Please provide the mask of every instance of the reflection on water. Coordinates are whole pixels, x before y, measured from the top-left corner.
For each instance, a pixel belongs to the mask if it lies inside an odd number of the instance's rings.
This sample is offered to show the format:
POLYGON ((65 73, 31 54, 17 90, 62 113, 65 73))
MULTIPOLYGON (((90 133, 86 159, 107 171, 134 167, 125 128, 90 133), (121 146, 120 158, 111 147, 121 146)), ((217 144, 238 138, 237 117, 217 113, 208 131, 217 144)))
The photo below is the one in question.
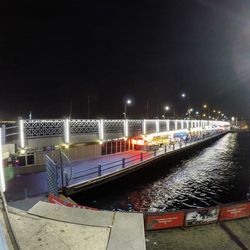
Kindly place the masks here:
MULTIPOLYGON (((124 190, 115 190, 110 194, 100 197, 96 196, 91 200, 85 200, 84 204, 101 208, 108 209, 134 210, 139 211, 145 210, 154 211, 164 211, 174 209, 179 209, 197 207, 203 207, 234 201, 245 199, 248 188, 250 184, 250 160, 248 156, 250 152, 250 133, 245 133, 239 134, 231 133, 220 139, 209 147, 202 150, 197 154, 186 160, 180 162, 177 165, 171 166, 169 171, 156 179, 150 180, 142 184, 136 184, 128 187, 124 187, 124 190)), ((164 162, 162 162, 162 168, 170 166, 164 166, 164 162)))

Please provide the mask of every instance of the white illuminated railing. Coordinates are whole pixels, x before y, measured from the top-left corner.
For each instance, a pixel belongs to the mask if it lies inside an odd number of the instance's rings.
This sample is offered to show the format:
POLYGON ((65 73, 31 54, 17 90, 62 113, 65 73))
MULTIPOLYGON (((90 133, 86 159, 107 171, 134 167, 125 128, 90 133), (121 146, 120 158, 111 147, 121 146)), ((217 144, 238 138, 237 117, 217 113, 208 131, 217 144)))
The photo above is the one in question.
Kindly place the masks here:
POLYGON ((56 119, 52 120, 19 120, 19 127, 20 147, 25 149, 25 144, 28 139, 56 137, 64 137, 64 143, 69 144, 72 137, 81 137, 82 142, 101 140, 99 141, 116 139, 124 137, 126 138, 151 133, 157 133, 176 130, 197 128, 199 127, 205 129, 206 126, 230 126, 229 122, 222 121, 192 120, 161 120, 157 119, 131 120, 123 120, 119 119, 107 120, 100 119, 100 120, 61 119, 56 119))

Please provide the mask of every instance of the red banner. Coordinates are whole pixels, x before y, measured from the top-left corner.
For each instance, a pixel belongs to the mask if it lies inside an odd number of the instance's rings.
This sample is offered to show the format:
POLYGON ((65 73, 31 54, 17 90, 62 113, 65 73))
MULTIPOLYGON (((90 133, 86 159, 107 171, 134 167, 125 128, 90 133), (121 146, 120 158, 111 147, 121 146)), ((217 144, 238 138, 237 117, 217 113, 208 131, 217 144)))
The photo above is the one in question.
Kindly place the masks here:
POLYGON ((65 201, 62 199, 52 194, 51 193, 48 197, 48 201, 51 203, 56 204, 63 206, 72 207, 84 209, 97 210, 99 209, 89 207, 76 204, 75 204, 65 201))
POLYGON ((178 227, 182 227, 184 222, 184 215, 185 215, 184 211, 181 211, 177 212, 173 212, 155 215, 152 215, 148 214, 146 218, 146 229, 149 230, 163 229, 170 228, 178 227))
POLYGON ((219 219, 220 221, 241 218, 250 216, 250 202, 245 202, 247 203, 236 204, 223 207, 221 207, 220 217, 219 219))

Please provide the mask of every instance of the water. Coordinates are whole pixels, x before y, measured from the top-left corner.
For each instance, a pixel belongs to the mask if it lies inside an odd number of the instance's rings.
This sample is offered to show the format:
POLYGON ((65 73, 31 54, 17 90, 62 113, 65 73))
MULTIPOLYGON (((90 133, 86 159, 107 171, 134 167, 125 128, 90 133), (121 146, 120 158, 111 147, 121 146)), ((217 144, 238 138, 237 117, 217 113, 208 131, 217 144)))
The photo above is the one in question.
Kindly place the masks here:
POLYGON ((154 171, 157 173, 147 173, 147 176, 142 176, 136 180, 125 182, 117 188, 116 187, 106 189, 100 186, 98 191, 94 192, 79 194, 73 198, 81 204, 108 210, 137 211, 165 211, 170 210, 212 206, 221 203, 233 202, 245 199, 250 183, 250 133, 229 133, 208 147, 204 148, 187 158, 172 165, 163 161, 160 164, 160 170, 154 171))

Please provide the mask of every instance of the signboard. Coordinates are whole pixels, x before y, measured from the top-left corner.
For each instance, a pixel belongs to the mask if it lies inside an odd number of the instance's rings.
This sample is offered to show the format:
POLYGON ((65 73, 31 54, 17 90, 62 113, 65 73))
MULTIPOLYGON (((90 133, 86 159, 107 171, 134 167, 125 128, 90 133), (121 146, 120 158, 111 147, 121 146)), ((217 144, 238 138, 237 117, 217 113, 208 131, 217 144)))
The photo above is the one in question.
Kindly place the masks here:
POLYGON ((192 211, 186 213, 185 224, 185 226, 190 226, 206 224, 212 223, 216 223, 218 219, 219 213, 219 208, 201 208, 203 209, 199 209, 192 211))
POLYGON ((246 202, 246 203, 237 204, 233 204, 228 206, 222 207, 221 210, 219 219, 220 221, 227 220, 236 219, 250 216, 250 202, 246 202))
POLYGON ((98 210, 99 209, 89 207, 76 204, 75 204, 65 201, 62 199, 52 194, 50 194, 48 198, 48 201, 53 204, 57 204, 63 206, 72 207, 84 209, 94 210, 98 210))
POLYGON ((180 211, 178 212, 173 212, 155 215, 152 215, 148 214, 146 218, 146 229, 149 230, 153 230, 170 228, 177 227, 181 227, 183 226, 185 214, 184 211, 180 211))

